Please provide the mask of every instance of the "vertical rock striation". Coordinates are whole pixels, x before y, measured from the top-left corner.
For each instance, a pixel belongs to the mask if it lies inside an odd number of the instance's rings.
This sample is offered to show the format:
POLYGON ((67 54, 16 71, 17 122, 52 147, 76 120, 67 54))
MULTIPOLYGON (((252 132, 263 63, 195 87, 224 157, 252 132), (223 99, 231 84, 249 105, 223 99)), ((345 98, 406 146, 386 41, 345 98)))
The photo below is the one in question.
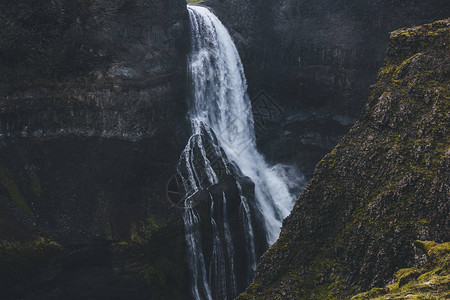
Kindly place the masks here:
POLYGON ((189 24, 185 0, 142 0, 8 1, 0 3, 0 299, 183 299, 186 293, 184 233, 180 214, 169 207, 163 192, 171 175, 175 174, 175 166, 188 136, 185 124, 186 106, 186 57, 189 47, 189 24))
POLYGON ((4 1, 0 4, 0 67, 2 71, 0 77, 0 136, 53 136, 72 135, 118 137, 135 140, 144 137, 156 136, 165 126, 160 123, 166 121, 170 126, 175 126, 173 121, 183 114, 183 103, 185 83, 186 54, 188 50, 188 19, 184 1, 179 0, 163 1, 126 1, 122 0, 106 1, 97 0, 87 1, 61 1, 28 2, 4 1))

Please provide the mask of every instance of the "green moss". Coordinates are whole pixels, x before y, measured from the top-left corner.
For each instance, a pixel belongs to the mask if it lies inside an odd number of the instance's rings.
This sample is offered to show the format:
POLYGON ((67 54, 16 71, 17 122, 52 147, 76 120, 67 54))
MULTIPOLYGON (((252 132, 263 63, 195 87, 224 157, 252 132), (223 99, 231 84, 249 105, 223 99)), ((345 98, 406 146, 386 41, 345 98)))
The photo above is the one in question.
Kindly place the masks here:
POLYGON ((396 272, 394 275, 397 281, 396 283, 398 287, 400 287, 415 279, 420 276, 423 272, 424 271, 416 268, 405 268, 407 269, 402 269, 396 272))
MULTIPOLYGON (((415 59, 424 54, 420 53, 417 53, 412 56, 406 59, 398 65, 392 75, 393 75, 393 79, 398 79, 393 81, 395 81, 399 82, 398 78, 402 76, 402 72, 405 72, 405 68, 415 59)), ((406 93, 406 90, 405 91, 406 93)))
POLYGON ((439 244, 435 242, 425 241, 415 241, 414 243, 416 247, 423 250, 427 255, 428 253, 431 249, 437 245, 439 244))
POLYGON ((186 2, 189 4, 193 5, 197 5, 205 2, 203 1, 205 0, 187 0, 186 2))
POLYGON ((450 243, 438 244, 434 242, 429 242, 415 241, 416 246, 426 252, 428 257, 428 261, 423 269, 411 268, 398 270, 394 275, 396 279, 394 283, 383 289, 378 288, 364 293, 359 294, 353 297, 352 300, 359 300, 378 299, 376 300, 389 299, 448 299, 450 296, 450 269, 449 265, 450 261, 450 243))
POLYGON ((394 33, 393 37, 400 37, 398 36, 405 37, 411 37, 416 35, 415 33, 409 30, 399 30, 395 32, 394 33))

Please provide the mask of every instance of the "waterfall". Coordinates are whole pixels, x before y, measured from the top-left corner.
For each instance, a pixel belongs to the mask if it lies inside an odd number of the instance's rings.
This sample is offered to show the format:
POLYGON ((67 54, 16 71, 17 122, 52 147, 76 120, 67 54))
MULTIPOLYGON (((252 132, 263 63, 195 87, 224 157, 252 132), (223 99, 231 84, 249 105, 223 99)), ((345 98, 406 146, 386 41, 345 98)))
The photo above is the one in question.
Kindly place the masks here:
POLYGON ((237 50, 227 30, 215 15, 207 8, 198 6, 188 6, 191 26, 191 53, 189 59, 189 74, 192 91, 192 99, 188 116, 191 124, 191 136, 181 156, 178 168, 186 193, 184 219, 189 260, 189 266, 192 274, 191 287, 194 299, 233 299, 252 279, 261 250, 257 246, 264 244, 264 250, 276 241, 280 232, 282 221, 293 208, 294 198, 289 189, 289 180, 280 174, 280 166, 270 166, 257 150, 251 103, 246 91, 247 86, 242 64, 237 50))

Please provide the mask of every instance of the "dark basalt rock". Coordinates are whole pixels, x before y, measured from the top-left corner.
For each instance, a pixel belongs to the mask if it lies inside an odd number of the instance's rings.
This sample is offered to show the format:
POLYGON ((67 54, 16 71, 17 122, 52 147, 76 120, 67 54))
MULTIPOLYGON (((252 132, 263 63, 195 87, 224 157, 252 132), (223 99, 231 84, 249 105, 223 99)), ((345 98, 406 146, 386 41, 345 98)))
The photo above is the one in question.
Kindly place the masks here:
POLYGON ((312 180, 300 196, 291 214, 284 222, 280 238, 261 259, 254 282, 239 299, 346 299, 358 292, 366 291, 373 287, 382 287, 390 281, 395 270, 422 264, 414 244, 414 240, 430 240, 444 242, 449 240, 449 203, 448 199, 450 158, 448 149, 450 68, 448 55, 450 42, 450 19, 422 26, 393 32, 385 64, 378 75, 378 82, 372 87, 370 98, 361 118, 335 149, 318 164, 312 180))
POLYGON ((185 0, 123 0, 105 1, 101 0, 59 1, 1 1, 0 9, 0 299, 183 299, 187 296, 184 231, 179 212, 170 208, 164 193, 166 182, 175 172, 175 166, 188 137, 186 122, 186 55, 189 48, 189 26, 185 0))
POLYGON ((29 1, 3 1, 0 5, 0 70, 0 136, 60 136, 70 134, 126 138, 134 140, 144 137, 153 137, 160 129, 169 125, 173 127, 182 126, 185 111, 186 55, 188 50, 189 32, 188 18, 184 0, 161 1, 128 1, 120 0, 110 1, 95 0, 91 1, 42 1, 36 4, 29 1))
MULTIPOLYGON (((336 145, 343 136, 357 120, 368 97, 369 86, 375 82, 377 72, 382 65, 388 42, 389 32, 402 27, 418 25, 449 17, 450 3, 444 0, 411 1, 407 0, 394 1, 388 0, 348 0, 344 1, 324 0, 283 0, 279 1, 261 0, 250 1, 244 0, 206 0, 205 5, 210 6, 230 31, 242 57, 251 96, 254 100, 263 89, 283 110, 279 117, 270 116, 266 118, 266 130, 258 135, 259 147, 270 161, 278 162, 295 163, 309 179, 317 162, 336 145)), ((268 113, 257 108, 254 113, 268 113)))
POLYGON ((411 298, 415 297, 419 299, 434 298, 445 298, 448 292, 450 268, 449 264, 450 260, 450 242, 441 244, 427 241, 414 241, 419 254, 426 258, 426 263, 417 267, 398 270, 395 274, 395 282, 383 288, 374 288, 367 292, 359 294, 353 297, 352 300, 387 299, 400 298, 411 298))
POLYGON ((170 144, 145 141, 135 142, 113 139, 100 139, 96 137, 34 138, 9 139, 1 142, 0 173, 0 280, 1 299, 76 299, 93 297, 99 299, 183 299, 187 295, 184 234, 184 228, 179 212, 171 208, 164 195, 165 180, 169 177, 171 164, 178 159, 177 151, 160 151, 156 148, 170 149, 170 144), (53 247, 33 247, 43 236, 56 241, 64 255, 49 260, 47 253, 52 253, 53 247), (23 253, 13 249, 30 249, 23 253), (4 246, 11 252, 1 252, 4 246), (11 266, 18 266, 18 270, 11 266))

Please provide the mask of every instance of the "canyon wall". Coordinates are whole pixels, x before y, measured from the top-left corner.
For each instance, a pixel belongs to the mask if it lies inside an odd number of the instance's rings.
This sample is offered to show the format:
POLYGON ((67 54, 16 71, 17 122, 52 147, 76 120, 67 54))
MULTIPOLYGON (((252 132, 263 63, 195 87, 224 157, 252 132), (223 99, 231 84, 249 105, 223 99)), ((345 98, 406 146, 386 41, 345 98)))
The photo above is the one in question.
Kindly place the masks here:
POLYGON ((97 299, 183 299, 186 295, 186 277, 184 231, 179 211, 170 208, 165 194, 166 184, 175 171, 175 165, 188 137, 186 122, 186 57, 189 47, 189 22, 184 0, 158 1, 123 0, 105 1, 100 0, 76 1, 53 1, 2 1, 0 7, 0 164, 0 298, 5 299, 77 299, 93 297, 97 299))

